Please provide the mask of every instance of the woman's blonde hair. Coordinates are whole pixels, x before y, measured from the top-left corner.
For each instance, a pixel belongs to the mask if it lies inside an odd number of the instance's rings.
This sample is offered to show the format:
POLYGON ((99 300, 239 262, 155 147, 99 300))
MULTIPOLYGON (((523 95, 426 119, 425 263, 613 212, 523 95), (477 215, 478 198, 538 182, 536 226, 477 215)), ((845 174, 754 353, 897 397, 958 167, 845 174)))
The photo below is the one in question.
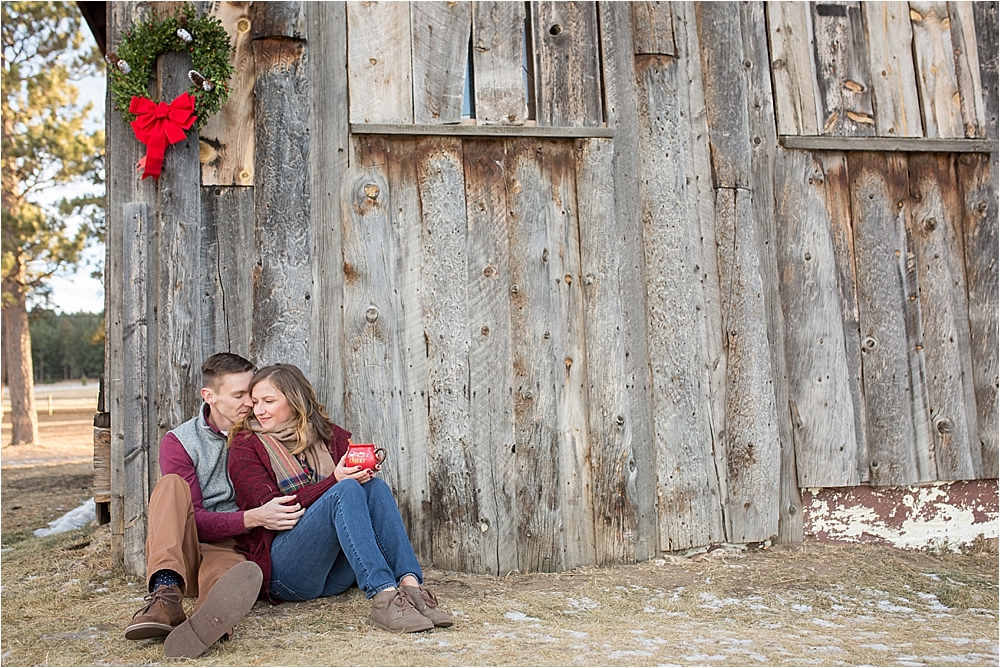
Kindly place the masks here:
MULTIPOLYGON (((297 366, 288 364, 276 364, 261 369, 253 377, 247 390, 252 394, 253 388, 263 380, 269 379, 276 389, 284 395, 294 414, 292 418, 298 442, 295 448, 290 449, 291 455, 296 455, 304 451, 309 445, 307 434, 308 425, 312 425, 320 439, 325 443, 333 437, 333 429, 324 405, 319 402, 313 388, 302 372, 297 366)), ((236 434, 249 428, 246 423, 255 416, 251 412, 229 431, 230 444, 236 434)))

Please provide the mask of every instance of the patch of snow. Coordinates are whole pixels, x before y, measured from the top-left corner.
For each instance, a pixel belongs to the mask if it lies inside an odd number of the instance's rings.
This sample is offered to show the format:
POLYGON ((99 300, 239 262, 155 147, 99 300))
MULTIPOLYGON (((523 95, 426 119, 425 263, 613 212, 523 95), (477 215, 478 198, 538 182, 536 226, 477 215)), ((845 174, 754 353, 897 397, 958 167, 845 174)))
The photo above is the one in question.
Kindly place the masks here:
POLYGON ((791 606, 791 610, 798 612, 810 612, 813 610, 812 606, 803 604, 795 604, 791 606))
POLYGON ((829 621, 824 619, 818 618, 814 618, 812 621, 813 624, 823 627, 828 628, 843 628, 843 626, 829 621))
POLYGON ((896 605, 887 600, 879 600, 876 607, 885 612, 914 612, 914 609, 909 607, 896 605))
POLYGON ((577 638, 584 638, 588 637, 588 633, 586 632, 571 630, 566 630, 565 632, 572 637, 577 638))
POLYGON ((514 621, 540 621, 539 618, 529 616, 522 612, 516 611, 512 611, 505 613, 504 618, 514 621))
POLYGON ((36 538, 45 537, 78 529, 83 527, 96 519, 96 505, 92 497, 80 506, 66 513, 57 519, 48 523, 48 528, 41 528, 34 531, 33 534, 36 538))
POLYGON ((860 645, 860 647, 877 651, 890 651, 896 648, 880 643, 876 643, 872 644, 864 644, 860 645))
POLYGON ((648 652, 641 650, 618 650, 609 654, 609 658, 614 659, 619 659, 627 657, 650 657, 654 655, 650 652, 648 652))

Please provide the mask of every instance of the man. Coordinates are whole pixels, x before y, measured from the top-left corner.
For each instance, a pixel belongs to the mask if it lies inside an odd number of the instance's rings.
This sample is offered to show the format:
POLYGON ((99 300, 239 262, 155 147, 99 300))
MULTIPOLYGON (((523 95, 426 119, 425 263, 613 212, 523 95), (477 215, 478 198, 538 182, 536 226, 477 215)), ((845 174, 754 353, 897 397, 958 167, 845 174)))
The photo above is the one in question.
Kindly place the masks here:
POLYGON ((161 478, 152 492, 148 508, 147 560, 148 604, 137 612, 125 630, 125 637, 133 640, 167 636, 163 647, 167 657, 197 658, 247 615, 260 591, 262 579, 260 568, 235 550, 235 537, 259 526, 277 530, 292 528, 304 511, 290 496, 278 497, 260 507, 246 512, 237 510, 234 491, 227 473, 227 431, 254 408, 247 388, 255 370, 248 360, 231 353, 217 353, 202 363, 203 405, 198 415, 163 436, 159 452, 161 478), (192 616, 187 619, 182 602, 183 595, 198 597, 192 616))

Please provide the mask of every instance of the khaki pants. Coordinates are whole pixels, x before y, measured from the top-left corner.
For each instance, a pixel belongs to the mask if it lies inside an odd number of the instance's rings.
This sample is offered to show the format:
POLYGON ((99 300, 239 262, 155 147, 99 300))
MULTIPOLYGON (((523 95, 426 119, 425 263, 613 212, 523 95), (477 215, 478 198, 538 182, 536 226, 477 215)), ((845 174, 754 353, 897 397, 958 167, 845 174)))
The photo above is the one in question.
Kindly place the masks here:
POLYGON ((232 539, 217 543, 201 543, 198 539, 190 488, 186 481, 178 475, 168 474, 159 480, 151 496, 148 508, 148 529, 146 545, 147 565, 147 583, 157 571, 168 569, 179 573, 184 579, 184 592, 186 596, 198 597, 194 610, 199 608, 217 580, 233 566, 246 560, 243 555, 235 551, 236 542, 232 539))

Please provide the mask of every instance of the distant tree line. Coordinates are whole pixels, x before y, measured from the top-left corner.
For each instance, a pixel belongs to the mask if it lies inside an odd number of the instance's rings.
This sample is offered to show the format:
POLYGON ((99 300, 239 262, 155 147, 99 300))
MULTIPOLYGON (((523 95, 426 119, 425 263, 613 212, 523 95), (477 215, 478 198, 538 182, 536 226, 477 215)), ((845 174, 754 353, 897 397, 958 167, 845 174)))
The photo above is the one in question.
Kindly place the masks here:
POLYGON ((29 324, 32 343, 32 353, 35 383, 45 383, 81 379, 96 379, 103 373, 105 332, 103 314, 82 312, 70 314, 57 313, 52 310, 36 307, 29 314, 29 324))

